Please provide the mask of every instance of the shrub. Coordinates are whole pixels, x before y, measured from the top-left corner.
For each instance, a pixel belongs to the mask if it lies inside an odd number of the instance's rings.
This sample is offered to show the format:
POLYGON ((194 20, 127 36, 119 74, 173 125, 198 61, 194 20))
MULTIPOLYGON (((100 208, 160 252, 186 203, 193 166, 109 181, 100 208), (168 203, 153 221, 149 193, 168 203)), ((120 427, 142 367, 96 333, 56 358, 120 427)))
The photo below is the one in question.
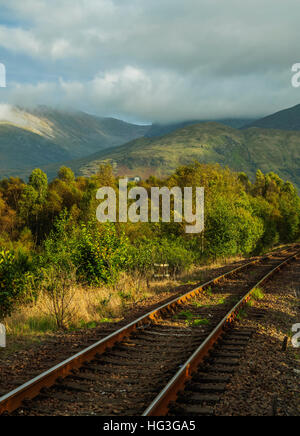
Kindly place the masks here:
POLYGON ((205 231, 207 254, 213 257, 224 257, 237 254, 238 252, 238 247, 239 231, 233 211, 233 206, 224 198, 218 200, 208 212, 207 215, 206 231, 205 231))
POLYGON ((51 266, 47 269, 43 270, 42 292, 43 292, 47 299, 47 303, 49 312, 54 318, 58 329, 66 330, 72 319, 72 314, 71 305, 74 295, 76 280, 76 272, 72 268, 72 264, 67 271, 65 267, 59 268, 51 266))
POLYGON ((155 240, 147 240, 143 239, 137 246, 132 245, 128 247, 128 262, 127 266, 129 271, 134 271, 147 276, 149 272, 153 270, 153 266, 155 257, 156 245, 155 240))
POLYGON ((184 247, 183 241, 179 238, 173 240, 163 239, 157 243, 155 255, 155 262, 159 263, 168 264, 171 272, 175 278, 177 274, 186 270, 193 264, 194 260, 194 256, 192 252, 184 247))
POLYGON ((143 240, 139 245, 130 247, 128 251, 129 269, 140 273, 146 276, 152 271, 155 263, 160 264, 168 264, 170 272, 175 276, 179 273, 189 268, 194 260, 194 256, 192 252, 184 247, 184 242, 179 238, 177 239, 157 238, 152 240, 143 240))
POLYGON ((245 198, 236 199, 234 198, 230 200, 220 196, 213 205, 208 212, 206 232, 205 234, 207 243, 208 253, 216 258, 229 256, 239 254, 249 254, 253 252, 261 240, 264 234, 264 224, 263 219, 254 215, 251 206, 245 198))
POLYGON ((32 298, 32 291, 34 287, 34 276, 32 272, 32 265, 28 256, 20 252, 16 254, 12 251, 2 250, 4 251, 0 251, 0 319, 10 315, 17 305, 32 298))
POLYGON ((129 258, 129 251, 128 253, 129 244, 128 240, 123 233, 118 234, 115 225, 110 223, 104 224, 100 226, 96 223, 91 222, 86 225, 82 225, 80 233, 74 241, 73 262, 77 269, 79 279, 90 284, 98 285, 104 283, 108 284, 116 281, 120 272, 126 268, 129 258))
POLYGON ((73 260, 72 262, 74 247, 73 239, 76 237, 74 229, 70 226, 67 212, 63 211, 55 222, 53 231, 52 231, 45 241, 43 253, 40 257, 40 267, 46 269, 50 266, 55 266, 61 270, 67 271, 73 268, 73 260))

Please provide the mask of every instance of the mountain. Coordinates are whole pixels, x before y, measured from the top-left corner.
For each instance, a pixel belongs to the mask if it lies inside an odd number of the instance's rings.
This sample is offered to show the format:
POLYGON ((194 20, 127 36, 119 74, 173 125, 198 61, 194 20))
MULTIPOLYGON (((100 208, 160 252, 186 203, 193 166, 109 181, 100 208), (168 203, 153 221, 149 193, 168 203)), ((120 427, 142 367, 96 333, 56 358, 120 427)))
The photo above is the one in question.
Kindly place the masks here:
POLYGON ((296 106, 283 110, 271 115, 248 124, 245 128, 253 127, 257 127, 267 129, 275 129, 291 131, 300 131, 300 105, 296 105, 296 106))
POLYGON ((89 176, 97 171, 100 163, 111 162, 117 174, 122 175, 147 177, 151 174, 162 176, 170 174, 179 166, 196 160, 205 163, 219 163, 238 171, 246 171, 252 178, 258 168, 265 172, 275 170, 283 179, 289 179, 300 188, 300 105, 294 107, 252 123, 248 129, 240 126, 245 120, 222 120, 222 123, 201 121, 199 124, 194 121, 168 125, 138 126, 110 118, 101 118, 81 112, 56 110, 45 107, 29 110, 0 104, 0 178, 13 175, 27 177, 33 168, 40 167, 53 179, 61 165, 66 165, 72 168, 77 175, 89 176))
POLYGON ((70 154, 62 147, 45 136, 40 135, 28 130, 12 125, 0 123, 0 173, 8 169, 12 168, 20 170, 27 167, 38 165, 45 165, 50 162, 56 162, 65 160, 70 158, 70 154))
MULTIPOLYGON (((174 131, 191 125, 210 122, 212 121, 208 120, 197 120, 195 121, 187 121, 169 124, 164 124, 154 123, 147 132, 145 136, 150 138, 152 137, 163 136, 174 131)), ((255 121, 254 120, 248 119, 223 119, 221 120, 216 120, 215 122, 231 127, 236 128, 241 128, 255 121)))
POLYGON ((145 178, 151 174, 159 176, 169 175, 180 165, 188 164, 196 160, 203 163, 219 163, 224 166, 228 166, 237 171, 244 171, 253 177, 258 168, 265 172, 272 171, 277 172, 282 178, 290 180, 300 187, 300 133, 276 130, 254 128, 239 130, 216 123, 203 123, 183 128, 159 138, 141 138, 111 150, 103 151, 92 156, 72 163, 73 168, 78 174, 85 175, 93 174, 97 169, 100 163, 111 162, 119 175, 138 175, 145 178))
POLYGON ((34 167, 77 159, 107 148, 115 147, 142 136, 146 134, 150 126, 140 126, 131 124, 112 118, 101 118, 81 112, 57 110, 42 106, 32 110, 0 104, 0 177, 15 175, 27 175, 34 167))

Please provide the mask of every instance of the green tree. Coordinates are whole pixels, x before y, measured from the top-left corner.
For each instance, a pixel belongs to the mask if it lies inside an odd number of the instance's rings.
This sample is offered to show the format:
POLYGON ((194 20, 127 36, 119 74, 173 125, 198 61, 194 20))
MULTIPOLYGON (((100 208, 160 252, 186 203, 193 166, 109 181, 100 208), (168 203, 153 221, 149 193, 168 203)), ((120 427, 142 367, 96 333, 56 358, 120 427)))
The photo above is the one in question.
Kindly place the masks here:
POLYGON ((58 178, 62 181, 66 182, 67 183, 72 183, 75 181, 75 177, 74 173, 70 168, 63 166, 62 166, 59 171, 58 174, 58 178))

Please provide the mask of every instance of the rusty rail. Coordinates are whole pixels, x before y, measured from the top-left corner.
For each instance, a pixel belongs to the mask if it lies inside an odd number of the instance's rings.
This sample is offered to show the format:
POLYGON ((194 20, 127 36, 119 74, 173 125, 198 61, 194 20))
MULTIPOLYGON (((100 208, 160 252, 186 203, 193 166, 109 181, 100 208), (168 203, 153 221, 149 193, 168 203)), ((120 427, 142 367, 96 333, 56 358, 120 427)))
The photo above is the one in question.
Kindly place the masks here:
POLYGON ((80 368, 86 362, 93 360, 97 354, 101 354, 128 336, 133 332, 138 329, 153 322, 159 315, 175 308, 180 304, 184 304, 188 300, 194 297, 207 288, 223 279, 262 261, 270 258, 275 253, 270 253, 262 258, 257 258, 214 279, 209 281, 202 285, 167 303, 148 313, 96 343, 57 365, 5 395, 0 398, 0 415, 6 412, 10 413, 19 408, 24 400, 29 400, 34 398, 40 393, 41 389, 50 387, 55 383, 58 378, 64 378, 70 374, 72 370, 80 368))
POLYGON ((199 365, 209 353, 215 344, 224 333, 229 324, 231 324, 236 318, 239 312, 250 299, 253 291, 264 283, 284 266, 299 255, 300 251, 285 260, 277 266, 259 281, 234 307, 223 319, 207 338, 186 362, 160 393, 146 410, 142 416, 163 416, 167 415, 169 408, 169 404, 177 399, 179 393, 184 390, 186 382, 192 378, 192 374, 196 372, 199 365))

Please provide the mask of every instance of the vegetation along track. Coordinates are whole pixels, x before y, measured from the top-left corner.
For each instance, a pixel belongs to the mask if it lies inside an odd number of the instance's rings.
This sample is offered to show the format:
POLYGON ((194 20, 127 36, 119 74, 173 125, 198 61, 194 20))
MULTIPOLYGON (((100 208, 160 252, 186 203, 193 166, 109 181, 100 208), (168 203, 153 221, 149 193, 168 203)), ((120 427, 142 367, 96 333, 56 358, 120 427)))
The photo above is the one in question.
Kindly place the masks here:
MULTIPOLYGON (((178 405, 170 409, 170 403, 178 398, 178 393, 184 389, 186 383, 214 345, 222 336, 244 303, 249 299, 252 289, 265 280, 287 261, 293 259, 298 252, 300 246, 294 246, 287 249, 272 253, 233 270, 164 305, 98 342, 81 352, 4 396, 0 398, 0 413, 12 413, 16 415, 117 415, 163 415, 173 411, 177 413, 178 405)), ((226 367, 222 378, 215 379, 216 384, 225 384, 230 370, 224 361, 226 353, 230 352, 233 363, 238 351, 234 346, 241 347, 251 332, 231 332, 228 337, 227 348, 220 352, 221 364, 226 367)), ((206 381, 212 383, 214 376, 206 381)), ((184 415, 184 406, 180 410, 184 415)))

